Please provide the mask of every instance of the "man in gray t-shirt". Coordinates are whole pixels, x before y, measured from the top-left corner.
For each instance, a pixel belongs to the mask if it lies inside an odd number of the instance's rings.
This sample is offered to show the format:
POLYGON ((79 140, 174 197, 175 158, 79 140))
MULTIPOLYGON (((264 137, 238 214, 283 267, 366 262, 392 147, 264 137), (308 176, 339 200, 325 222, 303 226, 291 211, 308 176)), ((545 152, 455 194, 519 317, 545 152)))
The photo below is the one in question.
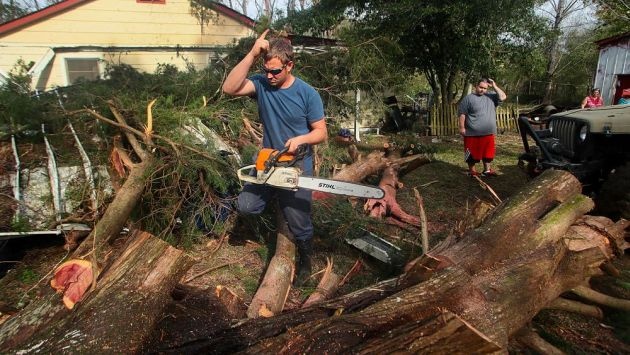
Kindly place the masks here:
POLYGON ((498 86, 492 79, 480 79, 474 89, 474 92, 463 98, 459 105, 458 111, 459 119, 459 130, 464 139, 465 159, 469 169, 469 175, 474 176, 479 175, 474 167, 479 161, 483 161, 483 169, 482 176, 496 176, 496 172, 492 170, 490 164, 494 158, 495 154, 495 136, 497 132, 496 119, 496 107, 507 98, 506 94, 498 86), (496 93, 487 93, 489 87, 493 88, 496 93))

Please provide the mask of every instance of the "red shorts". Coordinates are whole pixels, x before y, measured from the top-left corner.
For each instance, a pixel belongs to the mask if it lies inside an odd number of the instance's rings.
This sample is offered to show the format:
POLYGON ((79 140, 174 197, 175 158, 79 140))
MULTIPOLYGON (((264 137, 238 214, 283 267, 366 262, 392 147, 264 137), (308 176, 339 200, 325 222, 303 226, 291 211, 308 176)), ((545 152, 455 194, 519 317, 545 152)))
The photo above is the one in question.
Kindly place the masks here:
POLYGON ((490 162, 494 159, 495 155, 495 135, 486 135, 484 136, 465 136, 464 139, 465 157, 465 161, 469 163, 476 163, 482 160, 485 162, 490 162))

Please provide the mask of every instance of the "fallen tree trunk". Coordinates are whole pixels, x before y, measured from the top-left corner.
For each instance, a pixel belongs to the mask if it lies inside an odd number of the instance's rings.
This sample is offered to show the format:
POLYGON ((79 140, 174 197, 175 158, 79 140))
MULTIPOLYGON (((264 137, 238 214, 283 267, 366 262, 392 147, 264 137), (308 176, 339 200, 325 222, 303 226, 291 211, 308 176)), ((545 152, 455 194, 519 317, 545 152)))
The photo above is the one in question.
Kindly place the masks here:
MULTIPOLYGON (((475 352, 468 345, 477 344, 479 350, 506 349, 508 337, 523 327, 540 310, 561 294, 581 284, 592 275, 598 272, 597 267, 613 255, 605 239, 612 234, 578 220, 579 228, 570 226, 592 207, 592 200, 580 195, 581 185, 571 174, 560 171, 547 171, 519 193, 506 201, 479 227, 450 243, 441 244, 415 262, 400 279, 387 281, 334 300, 258 322, 246 323, 207 339, 196 341, 178 349, 220 352, 246 349, 251 353, 275 353, 328 352, 332 353, 394 351, 436 351, 445 352, 460 351, 475 352), (466 334, 466 342, 453 343, 455 334, 466 334), (443 321, 444 317, 461 321, 443 321), (578 239, 582 240, 579 246, 573 242, 578 239)), ((623 231, 625 221, 614 225, 609 221, 608 231, 623 231)), ((621 232, 613 236, 620 239, 621 232)))
POLYGON ((379 172, 389 165, 397 165, 401 167, 405 167, 408 165, 412 165, 416 168, 429 162, 432 160, 426 155, 422 155, 422 154, 404 157, 394 157, 390 158, 386 157, 384 152, 375 151, 371 153, 365 158, 347 166, 333 177, 336 180, 355 182, 359 182, 371 175, 379 172))
POLYGON ((59 353, 69 351, 76 353, 86 353, 100 350, 112 353, 131 353, 139 351, 145 339, 151 332, 162 315, 163 308, 171 301, 170 293, 194 261, 181 251, 172 247, 165 242, 145 232, 134 232, 121 256, 110 266, 99 282, 99 287, 84 301, 76 306, 74 312, 66 311, 47 327, 28 338, 28 341, 18 346, 2 347, 13 352, 35 350, 45 353, 59 353))
POLYGON ((455 350, 476 352, 477 349, 451 348, 449 333, 438 315, 446 311, 459 315, 474 333, 481 333, 500 348, 506 349, 508 338, 538 313, 542 305, 559 296, 564 290, 582 282, 586 274, 574 272, 585 267, 581 265, 605 260, 599 249, 580 255, 566 255, 561 245, 537 251, 518 261, 475 277, 458 268, 449 268, 437 273, 428 281, 412 286, 381 301, 360 312, 309 322, 290 329, 280 336, 262 341, 246 352, 253 353, 263 351, 269 353, 298 352, 335 352, 424 351, 428 349, 442 353, 455 350), (435 329, 434 333, 429 333, 420 331, 427 328, 435 329))
POLYGON ((544 173, 518 193, 497 207, 479 228, 474 229, 461 238, 450 239, 438 245, 426 254, 411 263, 416 266, 416 270, 410 269, 403 278, 402 284, 414 284, 429 276, 426 268, 423 264, 425 259, 431 265, 435 259, 441 261, 440 269, 455 263, 472 274, 527 251, 534 250, 546 243, 560 239, 567 230, 569 226, 593 207, 593 202, 581 194, 581 185, 571 174, 560 171, 550 171, 544 173))
POLYGON ((347 166, 333 177, 335 180, 357 182, 361 181, 370 175, 375 174, 384 169, 389 161, 385 156, 385 152, 375 151, 366 156, 365 158, 347 166))
MULTIPOLYGON (((140 200, 144 191, 147 181, 150 176, 150 170, 155 162, 154 158, 150 157, 140 163, 136 164, 131 170, 125 182, 112 201, 101 218, 92 231, 73 253, 74 257, 83 257, 93 251, 97 253, 102 252, 105 245, 120 235, 120 232, 125 225, 132 211, 140 200)), ((105 263, 101 255, 93 256, 101 263, 105 263)))
MULTIPOLYGON (((289 329, 279 336, 261 341, 255 346, 246 350, 247 353, 308 353, 332 352, 336 353, 389 352, 430 352, 449 353, 455 351, 478 351, 507 349, 508 338, 533 318, 544 306, 564 292, 578 285, 596 272, 596 267, 607 260, 608 255, 599 248, 599 240, 592 241, 592 248, 573 252, 560 240, 522 254, 473 275, 456 264, 433 274, 427 281, 411 286, 359 312, 312 321, 289 329), (443 322, 442 313, 458 314, 465 326, 457 325, 457 329, 467 328, 470 339, 453 348, 453 340, 461 337, 449 329, 453 325, 443 322), (487 343, 471 336, 480 333, 487 343), (469 344, 476 344, 477 348, 468 348, 469 344)), ((575 233, 570 238, 579 238, 575 233)))

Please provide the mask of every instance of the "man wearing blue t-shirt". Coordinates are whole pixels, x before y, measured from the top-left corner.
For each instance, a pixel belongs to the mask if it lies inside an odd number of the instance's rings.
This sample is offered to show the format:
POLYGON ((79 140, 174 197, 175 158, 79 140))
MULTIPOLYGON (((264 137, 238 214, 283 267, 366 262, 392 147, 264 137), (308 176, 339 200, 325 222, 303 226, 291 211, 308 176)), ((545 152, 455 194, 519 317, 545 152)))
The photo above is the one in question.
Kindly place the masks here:
MULTIPOLYGON (((293 48, 289 40, 285 38, 274 38, 269 40, 265 38, 269 30, 265 30, 255 42, 249 53, 229 73, 223 85, 223 91, 227 94, 237 96, 249 96, 257 100, 259 116, 263 124, 263 147, 281 150, 288 147, 288 153, 294 153, 301 144, 308 147, 302 162, 303 175, 312 175, 313 171, 312 145, 320 143, 328 139, 322 100, 316 90, 294 75, 293 48), (266 74, 259 74, 247 77, 252 66, 261 55, 263 59, 262 71, 266 74)), ((303 189, 294 192, 265 185, 246 183, 238 198, 238 208, 240 213, 257 214, 262 212, 267 204, 274 196, 278 197, 279 204, 289 228, 294 237, 299 256, 295 284, 300 287, 311 274, 311 267, 313 226, 311 219, 311 191, 303 189)))

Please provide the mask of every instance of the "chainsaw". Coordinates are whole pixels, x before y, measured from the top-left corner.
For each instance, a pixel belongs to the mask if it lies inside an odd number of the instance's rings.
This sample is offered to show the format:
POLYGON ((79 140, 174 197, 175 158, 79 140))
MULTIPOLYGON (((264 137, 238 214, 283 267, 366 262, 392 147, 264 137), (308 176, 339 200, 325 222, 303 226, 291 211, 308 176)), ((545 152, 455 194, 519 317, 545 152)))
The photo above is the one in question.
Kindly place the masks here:
POLYGON ((381 188, 348 182, 307 176, 301 176, 302 170, 294 164, 303 158, 306 152, 306 145, 301 145, 298 149, 295 154, 288 153, 288 148, 279 151, 271 148, 264 148, 259 153, 255 164, 246 166, 241 168, 237 171, 238 178, 242 181, 258 184, 265 184, 271 186, 295 191, 299 188, 303 188, 336 194, 358 197, 379 199, 384 197, 384 192, 381 188), (250 175, 251 169, 255 169, 256 176, 250 175))

